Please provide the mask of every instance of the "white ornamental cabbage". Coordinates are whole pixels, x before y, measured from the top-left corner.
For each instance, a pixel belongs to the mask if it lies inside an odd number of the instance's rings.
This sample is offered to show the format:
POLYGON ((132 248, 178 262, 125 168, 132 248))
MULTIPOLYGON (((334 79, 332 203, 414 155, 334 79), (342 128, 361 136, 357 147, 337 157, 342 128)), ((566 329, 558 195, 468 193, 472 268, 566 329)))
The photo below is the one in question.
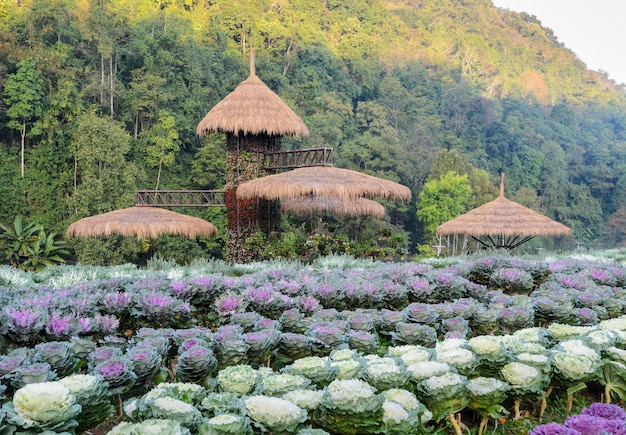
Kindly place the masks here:
POLYGON ((13 399, 13 408, 16 414, 24 419, 33 421, 42 424, 50 423, 54 424, 73 419, 80 412, 81 406, 76 404, 76 398, 66 386, 56 380, 55 382, 35 383, 26 385, 15 392, 13 399))
POLYGON ((150 410, 153 418, 160 418, 167 419, 179 422, 182 425, 188 427, 193 427, 197 425, 202 418, 202 414, 197 408, 190 404, 174 398, 166 396, 164 397, 159 397, 150 403, 150 410))
POLYGON ((429 398, 430 402, 446 400, 458 396, 463 396, 466 391, 467 378, 456 373, 446 373, 440 376, 434 376, 424 380, 421 384, 421 389, 429 398))
POLYGON ((390 401, 385 400, 382 405, 384 413, 383 414, 383 422, 386 424, 392 423, 395 425, 400 424, 404 421, 409 420, 410 416, 409 412, 396 402, 390 401))
POLYGON ((322 399, 324 392, 323 390, 307 390, 302 389, 290 391, 283 395, 282 398, 289 401, 302 408, 309 411, 314 410, 318 408, 322 399))
POLYGON ((413 364, 407 367, 407 371, 410 373, 413 380, 419 382, 434 376, 440 376, 453 370, 451 366, 446 363, 442 362, 434 361, 427 361, 413 364))
POLYGON ((392 401, 397 403, 401 405, 404 409, 409 411, 418 409, 420 404, 415 395, 411 392, 407 390, 403 389, 393 388, 382 393, 386 401, 392 401))
POLYGON ((240 415, 232 414, 219 414, 209 419, 205 419, 198 427, 198 433, 202 434, 223 435, 241 435, 251 433, 251 429, 249 425, 249 419, 240 415))
POLYGON ((326 384, 334 379, 338 369, 332 365, 329 359, 315 356, 311 356, 295 360, 291 365, 285 367, 283 371, 296 375, 301 375, 310 379, 313 383, 320 384, 326 384))
POLYGON ((407 371, 403 365, 397 364, 394 360, 394 363, 374 363, 366 366, 362 373, 362 377, 371 385, 380 390, 384 390, 395 387, 399 387, 407 383, 411 376, 411 373, 407 371))
POLYGON ((373 387, 365 381, 358 379, 350 379, 346 380, 333 380, 327 387, 321 403, 328 408, 335 409, 341 412, 358 414, 364 412, 373 411, 379 408, 382 403, 382 398, 377 396, 373 387))
POLYGON ((259 379, 258 373, 251 366, 245 365, 236 365, 224 368, 218 373, 217 380, 220 387, 226 392, 233 392, 241 394, 248 394, 255 388, 259 379))
POLYGON ((363 368, 362 360, 348 359, 343 360, 333 361, 332 360, 331 365, 337 369, 336 379, 347 379, 354 378, 359 372, 363 368))
POLYGON ((587 334, 592 331, 596 327, 586 326, 576 326, 564 324, 556 323, 552 323, 547 327, 547 331, 550 337, 557 340, 563 340, 576 337, 587 334))
POLYGON ((307 420, 308 416, 307 412, 293 403, 287 400, 279 398, 260 395, 248 397, 244 402, 247 413, 252 420, 263 427, 268 431, 295 431, 299 424, 307 420))
POLYGON ((437 342, 435 346, 435 352, 443 352, 449 350, 466 347, 468 340, 459 338, 450 338, 437 342))
POLYGON ((259 384, 260 393, 270 396, 280 396, 292 390, 303 389, 307 387, 311 384, 311 380, 306 377, 300 375, 284 374, 275 374, 275 375, 262 378, 259 384))
POLYGON ((619 331, 626 331, 626 314, 616 318, 604 320, 599 322, 598 326, 603 329, 607 329, 619 331))
POLYGON ((536 367, 518 362, 512 362, 507 364, 501 369, 500 373, 503 379, 510 384, 513 395, 524 395, 532 393, 538 394, 543 393, 543 390, 549 381, 549 377, 547 376, 536 367))
POLYGON ((398 356, 406 366, 420 362, 429 361, 432 355, 431 351, 425 348, 423 349, 413 349, 406 352, 398 356))
POLYGON ((457 369, 460 373, 467 374, 473 372, 477 365, 478 361, 475 354, 470 350, 458 347, 460 348, 452 348, 436 351, 436 361, 445 363, 457 369))

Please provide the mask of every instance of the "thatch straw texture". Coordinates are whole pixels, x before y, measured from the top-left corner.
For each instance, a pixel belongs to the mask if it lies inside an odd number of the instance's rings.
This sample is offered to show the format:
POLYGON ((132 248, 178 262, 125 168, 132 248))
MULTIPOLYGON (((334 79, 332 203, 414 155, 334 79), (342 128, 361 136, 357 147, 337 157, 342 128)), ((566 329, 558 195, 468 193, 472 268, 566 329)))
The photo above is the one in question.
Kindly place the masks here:
POLYGON ((297 199, 285 199, 280 202, 282 212, 300 216, 311 216, 321 214, 331 214, 339 216, 350 216, 369 215, 380 218, 384 216, 384 207, 380 204, 374 201, 364 198, 352 199, 344 199, 329 197, 309 197, 297 199))
POLYGON ((332 197, 342 199, 349 199, 381 197, 406 201, 410 200, 411 194, 410 189, 397 183, 354 171, 340 168, 325 166, 316 166, 299 168, 286 172, 274 174, 248 181, 239 185, 237 189, 237 196, 242 199, 262 198, 269 199, 298 199, 312 197, 332 197))
POLYGON ((214 132, 220 132, 231 133, 235 135, 251 135, 266 134, 270 136, 308 136, 309 132, 307 127, 294 111, 290 108, 253 73, 239 85, 236 89, 210 110, 197 126, 197 134, 202 136, 214 132))
POLYGON ((93 237, 108 236, 115 233, 125 236, 132 236, 141 239, 155 239, 164 234, 174 234, 184 236, 192 239, 201 236, 217 236, 217 228, 211 223, 205 220, 164 209, 142 206, 118 210, 82 219, 71 224, 66 233, 68 237, 93 237))
POLYGON ((437 235, 463 234, 474 237, 487 236, 503 236, 507 237, 514 236, 530 237, 539 236, 563 236, 571 233, 571 229, 564 225, 504 197, 504 176, 502 176, 500 194, 498 198, 445 223, 439 226, 436 231, 437 235))

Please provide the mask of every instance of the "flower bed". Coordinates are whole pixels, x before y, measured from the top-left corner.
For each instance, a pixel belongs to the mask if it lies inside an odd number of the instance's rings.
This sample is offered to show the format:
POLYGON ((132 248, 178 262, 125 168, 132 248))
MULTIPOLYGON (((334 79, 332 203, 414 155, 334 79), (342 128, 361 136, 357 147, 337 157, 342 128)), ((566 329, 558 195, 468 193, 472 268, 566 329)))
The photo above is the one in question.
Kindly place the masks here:
POLYGON ((331 256, 310 265, 276 262, 233 267, 217 262, 181 268, 162 263, 156 269, 59 267, 40 274, 19 274, 0 269, 2 310, 0 321, 4 352, 0 357, 0 390, 5 402, 0 413, 0 430, 83 430, 94 426, 113 412, 112 405, 123 401, 127 420, 110 433, 139 433, 148 426, 172 433, 381 433, 409 434, 449 427, 459 433, 464 425, 475 425, 480 432, 501 417, 519 417, 527 410, 538 420, 551 397, 563 397, 568 413, 575 395, 582 390, 597 401, 626 400, 626 269, 616 261, 569 258, 537 260, 503 256, 474 259, 462 258, 430 263, 378 263, 331 256), (64 403, 63 413, 54 416, 29 414, 23 404, 42 394, 64 403), (56 385, 76 384, 77 373, 89 388, 64 390, 56 385))

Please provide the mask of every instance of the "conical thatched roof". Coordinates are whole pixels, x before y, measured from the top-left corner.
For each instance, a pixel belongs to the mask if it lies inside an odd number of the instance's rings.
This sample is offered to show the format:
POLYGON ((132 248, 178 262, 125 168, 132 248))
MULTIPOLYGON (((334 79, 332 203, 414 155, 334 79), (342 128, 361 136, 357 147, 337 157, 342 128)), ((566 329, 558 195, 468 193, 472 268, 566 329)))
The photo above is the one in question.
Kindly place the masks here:
POLYGON ((310 216, 318 214, 333 214, 339 216, 347 216, 370 215, 376 217, 383 218, 385 210, 382 205, 374 201, 365 198, 349 199, 343 199, 331 197, 306 197, 308 198, 290 199, 281 200, 281 212, 287 213, 300 216, 310 216))
POLYGON ((263 198, 272 200, 277 199, 298 199, 312 197, 332 197, 342 199, 349 199, 381 197, 406 201, 410 200, 411 194, 410 189, 397 183, 358 172, 350 170, 326 166, 313 166, 300 168, 251 180, 241 184, 237 189, 237 197, 242 199, 263 198))
POLYGON ((164 234, 174 234, 184 236, 192 239, 201 236, 217 236, 217 228, 211 223, 200 218, 190 216, 163 209, 151 207, 131 207, 81 219, 71 224, 66 233, 68 237, 93 237, 108 236, 115 233, 125 236, 132 236, 141 239, 155 239, 164 234))
POLYGON ((500 189, 500 194, 498 198, 445 223, 439 226, 435 234, 440 235, 463 234, 474 237, 487 236, 502 236, 506 237, 515 236, 525 237, 544 236, 562 236, 570 234, 571 229, 564 225, 504 197, 504 175, 503 173, 500 189))
POLYGON ((220 102, 210 110, 197 126, 197 134, 202 136, 214 132, 222 132, 236 134, 251 135, 266 134, 270 136, 308 136, 309 132, 307 127, 294 111, 283 102, 280 97, 268 88, 255 74, 254 59, 252 55, 250 67, 250 76, 220 102))

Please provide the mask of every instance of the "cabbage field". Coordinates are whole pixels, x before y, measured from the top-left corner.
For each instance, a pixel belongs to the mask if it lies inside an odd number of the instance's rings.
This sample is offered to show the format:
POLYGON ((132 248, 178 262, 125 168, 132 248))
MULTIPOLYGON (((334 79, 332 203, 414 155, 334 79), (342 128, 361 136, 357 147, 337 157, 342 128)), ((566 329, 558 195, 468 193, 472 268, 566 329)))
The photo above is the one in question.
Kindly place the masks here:
POLYGON ((626 434, 626 286, 626 251, 614 250, 581 254, 523 257, 499 252, 407 262, 381 262, 331 255, 307 264, 279 260, 239 265, 204 260, 182 267, 158 258, 143 267, 54 266, 36 274, 0 267, 0 435, 17 434, 349 434, 626 434))

